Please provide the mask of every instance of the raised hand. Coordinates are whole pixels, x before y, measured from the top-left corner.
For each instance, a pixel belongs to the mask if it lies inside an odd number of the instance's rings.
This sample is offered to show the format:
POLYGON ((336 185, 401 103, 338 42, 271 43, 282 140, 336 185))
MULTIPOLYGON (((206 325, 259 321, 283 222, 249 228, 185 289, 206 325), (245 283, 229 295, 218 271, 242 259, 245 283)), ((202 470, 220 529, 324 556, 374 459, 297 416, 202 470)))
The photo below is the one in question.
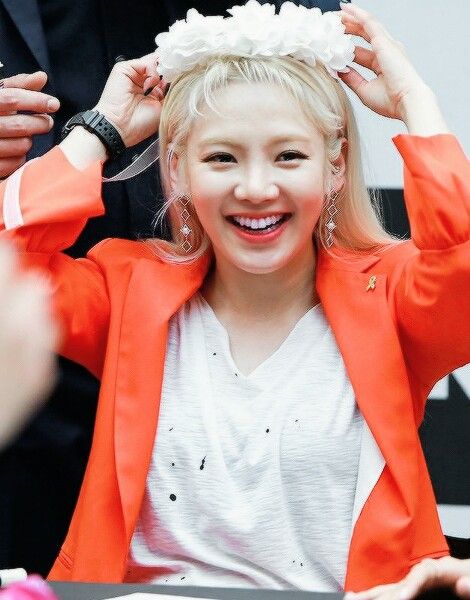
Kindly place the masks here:
POLYGON ((360 37, 370 44, 370 49, 356 45, 355 62, 371 71, 376 76, 368 80, 352 67, 348 73, 339 74, 342 81, 355 92, 364 105, 382 116, 401 120, 407 125, 408 129, 424 135, 434 133, 447 132, 447 128, 437 106, 437 102, 432 91, 421 78, 408 58, 402 44, 393 38, 384 27, 372 15, 355 5, 341 3, 341 18, 346 28, 346 32, 360 37))
POLYGON ((59 108, 60 104, 56 98, 40 91, 47 82, 47 76, 43 71, 30 74, 20 74, 4 79, 0 91, 0 178, 7 177, 25 162, 27 153, 31 147, 33 136, 49 132, 53 125, 53 121, 49 114, 54 112, 59 108), (26 111, 32 114, 19 114, 20 111, 26 111))
POLYGON ((130 147, 145 139, 157 131, 159 122, 164 85, 156 71, 157 57, 152 53, 141 58, 117 63, 112 70, 96 108, 101 113, 117 128, 126 146, 130 147))

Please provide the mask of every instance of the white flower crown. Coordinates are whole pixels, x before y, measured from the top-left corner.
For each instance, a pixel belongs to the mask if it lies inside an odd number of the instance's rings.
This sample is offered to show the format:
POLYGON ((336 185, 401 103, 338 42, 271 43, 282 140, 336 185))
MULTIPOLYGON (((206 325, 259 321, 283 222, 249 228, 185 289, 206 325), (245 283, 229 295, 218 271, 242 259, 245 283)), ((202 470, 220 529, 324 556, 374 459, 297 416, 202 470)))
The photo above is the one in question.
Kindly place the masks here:
POLYGON ((188 10, 186 20, 176 21, 169 30, 156 36, 158 63, 157 72, 170 84, 178 75, 206 62, 211 57, 225 55, 248 57, 257 56, 291 56, 312 66, 319 62, 323 64, 333 76, 345 69, 354 60, 354 45, 351 35, 345 34, 345 28, 338 13, 329 12, 322 14, 320 8, 306 8, 289 1, 282 4, 279 14, 275 14, 275 6, 271 4, 261 4, 256 0, 249 0, 245 5, 233 7, 227 11, 232 16, 203 16, 195 9, 188 10))

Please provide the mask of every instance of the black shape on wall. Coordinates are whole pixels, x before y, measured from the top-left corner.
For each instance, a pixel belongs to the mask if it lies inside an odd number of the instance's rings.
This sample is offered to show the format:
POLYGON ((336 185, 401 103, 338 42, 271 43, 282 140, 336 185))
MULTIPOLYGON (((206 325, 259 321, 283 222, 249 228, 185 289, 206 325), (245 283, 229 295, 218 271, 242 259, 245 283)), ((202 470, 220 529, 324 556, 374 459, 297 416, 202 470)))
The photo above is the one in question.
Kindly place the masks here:
POLYGON ((403 189, 382 189, 374 191, 379 193, 379 204, 382 214, 385 226, 388 232, 402 239, 410 238, 410 229, 404 202, 403 193, 403 189))
POLYGON ((449 504, 470 505, 470 400, 452 375, 449 378, 449 400, 428 400, 424 421, 420 430, 420 436, 438 503, 449 504))

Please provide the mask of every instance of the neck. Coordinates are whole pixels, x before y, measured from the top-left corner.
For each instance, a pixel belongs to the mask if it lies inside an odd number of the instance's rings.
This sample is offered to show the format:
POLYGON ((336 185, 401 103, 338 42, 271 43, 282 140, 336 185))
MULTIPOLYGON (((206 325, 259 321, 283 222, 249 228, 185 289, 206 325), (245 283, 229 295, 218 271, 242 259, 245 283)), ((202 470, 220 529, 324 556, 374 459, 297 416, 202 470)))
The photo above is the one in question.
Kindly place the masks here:
POLYGON ((207 278, 202 290, 202 294, 217 314, 229 316, 230 314, 243 315, 245 321, 268 321, 280 319, 299 318, 319 301, 314 284, 316 257, 313 243, 309 251, 305 251, 283 268, 275 272, 267 274, 252 274, 239 269, 233 265, 216 258, 215 267, 212 272, 207 278))

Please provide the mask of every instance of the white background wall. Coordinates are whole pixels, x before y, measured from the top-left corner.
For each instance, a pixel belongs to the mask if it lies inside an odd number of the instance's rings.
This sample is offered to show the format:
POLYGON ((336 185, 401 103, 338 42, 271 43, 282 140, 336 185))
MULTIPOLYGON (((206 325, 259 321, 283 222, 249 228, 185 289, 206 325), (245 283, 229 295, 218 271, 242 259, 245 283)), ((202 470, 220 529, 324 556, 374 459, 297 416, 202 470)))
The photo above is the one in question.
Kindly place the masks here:
MULTIPOLYGON (((470 0, 352 0, 358 5, 375 15, 386 27, 392 35, 406 46, 409 56, 420 74, 437 95, 449 127, 459 138, 466 152, 470 157, 470 0)), ((365 170, 368 185, 386 188, 402 188, 402 166, 390 138, 405 129, 401 123, 376 116, 354 99, 354 107, 363 139, 365 170)))

